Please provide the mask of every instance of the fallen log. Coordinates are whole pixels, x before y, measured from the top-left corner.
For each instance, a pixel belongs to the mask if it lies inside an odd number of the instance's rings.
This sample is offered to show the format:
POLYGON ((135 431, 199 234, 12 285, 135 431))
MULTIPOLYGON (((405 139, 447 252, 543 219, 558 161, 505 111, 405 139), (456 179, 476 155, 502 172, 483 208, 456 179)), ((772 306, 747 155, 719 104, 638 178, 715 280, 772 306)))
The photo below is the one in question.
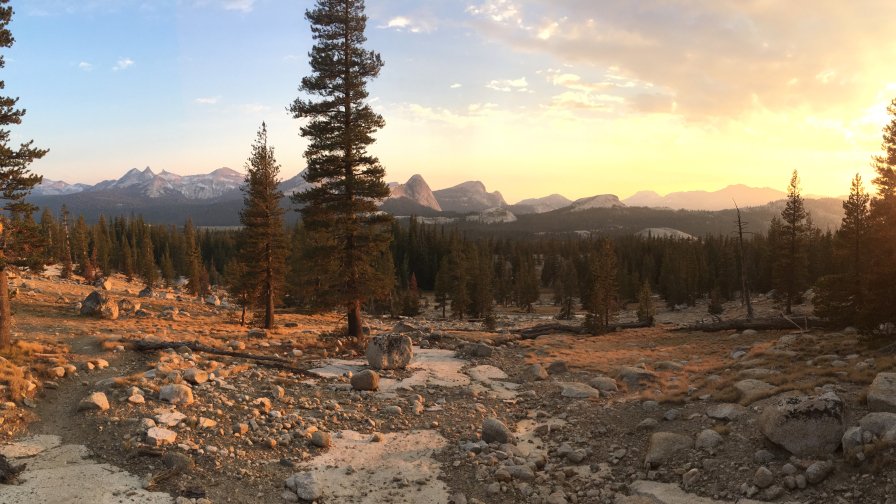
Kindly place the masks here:
POLYGON ((138 340, 132 342, 136 350, 141 351, 151 351, 171 349, 176 349, 182 347, 188 348, 192 351, 232 357, 254 361, 263 366, 287 371, 304 376, 311 377, 317 377, 319 376, 305 369, 298 368, 293 365, 290 360, 279 357, 246 353, 212 347, 196 342, 179 341, 173 342, 167 342, 138 340))
MULTIPOLYGON (((590 336, 595 336, 581 326, 574 326, 558 323, 552 323, 548 324, 542 324, 521 330, 513 331, 520 335, 520 339, 534 339, 540 336, 551 334, 557 334, 566 333, 590 336)), ((654 325, 650 322, 630 322, 610 324, 605 330, 600 331, 597 335, 628 329, 652 327, 654 325)))
POLYGON ((742 331, 747 329, 758 330, 803 330, 811 328, 818 328, 825 327, 825 323, 822 319, 811 317, 790 318, 786 317, 771 317, 773 318, 752 319, 738 319, 707 323, 702 323, 686 326, 674 328, 673 331, 691 331, 714 332, 730 330, 742 331))

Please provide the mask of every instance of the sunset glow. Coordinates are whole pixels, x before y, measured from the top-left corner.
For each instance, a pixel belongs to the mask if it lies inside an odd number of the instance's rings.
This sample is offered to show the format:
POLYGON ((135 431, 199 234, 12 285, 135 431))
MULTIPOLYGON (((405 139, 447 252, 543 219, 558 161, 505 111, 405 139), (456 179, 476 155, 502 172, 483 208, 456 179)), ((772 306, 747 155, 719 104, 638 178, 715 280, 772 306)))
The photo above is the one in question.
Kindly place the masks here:
MULTIPOLYGON (((843 195, 856 171, 870 179, 869 157, 878 151, 886 104, 896 95, 895 46, 888 35, 896 4, 881 2, 615 2, 479 0, 369 2, 368 46, 380 52, 387 63, 380 78, 371 83, 371 99, 388 123, 375 146, 390 180, 403 181, 420 172, 435 189, 474 179, 503 192, 508 202, 557 192, 573 198, 608 192, 624 197, 644 188, 661 192, 718 188, 735 183, 783 188, 792 169, 800 170, 806 194, 843 195)), ((53 147, 33 169, 51 179, 94 183, 138 166, 187 174, 208 172, 223 165, 242 170, 255 129, 264 119, 287 178, 304 168, 299 124, 285 112, 306 69, 311 39, 302 15, 310 3, 275 0, 185 0, 157 2, 35 0, 14 4, 18 13, 12 25, 17 41, 7 57, 6 85, 12 95, 21 95, 29 120, 14 133, 53 147)))

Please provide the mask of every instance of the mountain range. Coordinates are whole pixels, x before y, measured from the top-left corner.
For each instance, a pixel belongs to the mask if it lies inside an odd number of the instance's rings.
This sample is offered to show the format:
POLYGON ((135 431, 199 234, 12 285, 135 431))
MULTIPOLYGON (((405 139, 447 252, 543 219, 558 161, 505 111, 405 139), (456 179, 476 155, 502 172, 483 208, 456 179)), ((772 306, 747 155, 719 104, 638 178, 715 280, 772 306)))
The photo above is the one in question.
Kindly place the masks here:
MULTIPOLYGON (((404 183, 389 182, 390 196, 379 204, 382 210, 397 216, 411 216, 449 218, 463 217, 462 221, 477 224, 513 223, 520 225, 532 220, 517 217, 563 212, 568 220, 573 213, 587 213, 597 209, 621 209, 640 207, 674 210, 720 211, 733 208, 735 201, 741 208, 767 205, 786 197, 786 193, 768 188, 754 188, 743 185, 732 185, 716 191, 692 191, 671 193, 663 196, 651 191, 641 191, 623 200, 612 194, 601 194, 573 201, 559 194, 527 199, 509 205, 499 191, 489 192, 481 181, 471 181, 433 191, 422 175, 416 174, 404 183)), ((181 176, 164 170, 156 174, 148 167, 142 170, 131 169, 118 179, 104 181, 94 185, 74 184, 46 179, 33 190, 29 199, 34 204, 57 211, 64 204, 75 214, 83 214, 88 220, 95 220, 101 215, 140 214, 152 222, 179 225, 189 216, 198 225, 225 226, 236 225, 243 198, 240 188, 244 183, 244 175, 230 168, 220 168, 207 174, 181 176)), ((280 184, 280 190, 288 196, 309 188, 302 172, 280 184)), ((283 206, 293 206, 286 198, 283 206)), ((836 218, 836 209, 829 218, 836 218)), ((666 226, 660 222, 656 227, 666 226)))

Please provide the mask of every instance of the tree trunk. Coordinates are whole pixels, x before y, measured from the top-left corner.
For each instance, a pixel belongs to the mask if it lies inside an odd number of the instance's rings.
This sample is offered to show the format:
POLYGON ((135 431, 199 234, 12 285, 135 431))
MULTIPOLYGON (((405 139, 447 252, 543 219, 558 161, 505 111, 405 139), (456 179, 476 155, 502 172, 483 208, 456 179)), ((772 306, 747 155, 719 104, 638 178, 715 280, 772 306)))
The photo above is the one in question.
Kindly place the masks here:
POLYGON ((347 317, 348 327, 348 336, 360 341, 363 337, 361 310, 361 305, 359 300, 355 300, 348 305, 347 317))
POLYGON ((274 328, 274 285, 273 278, 274 274, 273 267, 273 259, 271 247, 271 243, 269 241, 266 245, 266 260, 265 299, 265 313, 264 328, 269 330, 274 328))
POLYGON ((8 284, 8 278, 6 268, 0 268, 0 351, 5 351, 9 349, 11 345, 11 311, 8 284))

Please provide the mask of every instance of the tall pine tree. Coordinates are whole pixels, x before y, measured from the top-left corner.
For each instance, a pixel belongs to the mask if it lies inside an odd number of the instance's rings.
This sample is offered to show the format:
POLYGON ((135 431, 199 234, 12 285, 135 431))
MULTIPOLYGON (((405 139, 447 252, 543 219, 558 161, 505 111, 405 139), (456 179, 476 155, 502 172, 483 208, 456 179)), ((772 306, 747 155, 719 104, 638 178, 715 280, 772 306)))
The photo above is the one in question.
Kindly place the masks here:
POLYGON ((247 173, 243 189, 244 195, 244 206, 240 214, 240 220, 243 225, 241 258, 247 285, 241 286, 257 295, 256 305, 264 308, 263 327, 271 330, 274 326, 274 307, 282 292, 282 283, 286 270, 286 242, 283 218, 284 210, 279 206, 284 194, 278 189, 280 167, 275 160, 273 148, 268 143, 266 126, 263 122, 252 147, 252 153, 246 165, 247 173))
POLYGON ((801 301, 802 293, 805 288, 808 274, 807 253, 807 241, 810 229, 807 223, 808 214, 801 196, 798 172, 794 170, 788 187, 787 198, 777 229, 769 230, 777 233, 777 239, 779 247, 774 253, 773 260, 773 279, 778 298, 783 305, 786 314, 791 314, 793 305, 801 301))
MULTIPOLYGON (((32 162, 43 157, 49 151, 33 147, 33 140, 14 147, 10 146, 11 134, 8 126, 20 124, 25 113, 24 109, 17 108, 18 98, 0 96, 0 199, 3 203, 2 209, 7 213, 0 217, 0 350, 7 350, 11 343, 11 310, 8 286, 8 266, 27 265, 33 256, 39 253, 36 249, 34 240, 38 235, 25 216, 31 214, 37 208, 25 201, 25 197, 29 194, 33 187, 41 182, 42 177, 31 173, 29 167, 32 162)), ((15 40, 8 28, 14 10, 8 4, 8 0, 0 0, 0 47, 10 48, 15 40)), ((4 66, 4 58, 0 54, 0 69, 4 66)), ((4 82, 0 80, 0 89, 4 89, 4 82)))
POLYGON ((377 202, 391 194, 384 180, 385 172, 378 159, 367 151, 374 142, 374 133, 385 125, 384 119, 368 104, 367 82, 378 76, 383 63, 379 54, 364 48, 367 19, 363 0, 317 0, 315 7, 305 13, 315 42, 310 54, 311 75, 303 77, 299 90, 302 95, 292 103, 290 110, 295 118, 307 120, 300 132, 309 142, 305 155, 308 167, 303 178, 313 186, 292 198, 300 208, 308 238, 310 255, 321 272, 323 292, 329 295, 332 306, 344 306, 347 312, 348 335, 357 338, 362 336, 361 304, 365 300, 382 296, 391 289, 393 281, 376 268, 376 262, 386 253, 391 237, 387 216, 377 212, 377 202))

